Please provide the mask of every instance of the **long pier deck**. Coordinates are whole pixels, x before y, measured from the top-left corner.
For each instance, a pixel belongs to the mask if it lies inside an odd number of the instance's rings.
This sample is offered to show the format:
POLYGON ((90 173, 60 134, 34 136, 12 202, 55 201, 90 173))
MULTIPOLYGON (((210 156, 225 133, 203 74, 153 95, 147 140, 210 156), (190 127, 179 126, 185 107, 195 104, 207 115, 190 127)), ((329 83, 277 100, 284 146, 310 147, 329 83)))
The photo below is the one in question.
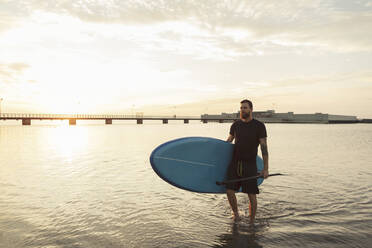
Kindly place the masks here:
MULTIPOLYGON (((18 113, 0 113, 0 120, 22 120, 22 125, 31 125, 31 120, 68 120, 70 125, 76 125, 76 120, 105 120, 105 124, 110 125, 113 120, 136 120, 137 124, 143 124, 144 121, 149 120, 157 120, 162 121, 163 124, 167 124, 169 120, 177 120, 182 121, 187 124, 191 121, 200 121, 204 123, 213 122, 217 122, 221 123, 228 122, 233 122, 237 118, 226 118, 220 117, 220 118, 204 116, 159 116, 119 115, 111 115, 73 114, 40 114, 18 113)), ((350 120, 352 121, 339 120, 317 121, 304 121, 280 119, 281 120, 273 119, 263 119, 257 118, 266 123, 299 123, 303 124, 308 123, 336 124, 349 123, 372 123, 372 119, 350 120)))
POLYGON ((160 120, 163 124, 167 124, 169 120, 183 120, 185 124, 188 124, 190 120, 198 120, 204 123, 208 123, 208 121, 217 121, 220 123, 227 121, 232 121, 235 119, 229 118, 222 119, 210 118, 204 118, 192 116, 149 116, 127 115, 102 115, 80 114, 46 114, 12 113, 2 113, 0 116, 0 120, 22 120, 22 125, 31 125, 31 120, 69 120, 69 125, 76 125, 76 120, 105 120, 105 124, 112 124, 112 120, 136 120, 138 124, 143 124, 143 121, 148 120, 160 120))

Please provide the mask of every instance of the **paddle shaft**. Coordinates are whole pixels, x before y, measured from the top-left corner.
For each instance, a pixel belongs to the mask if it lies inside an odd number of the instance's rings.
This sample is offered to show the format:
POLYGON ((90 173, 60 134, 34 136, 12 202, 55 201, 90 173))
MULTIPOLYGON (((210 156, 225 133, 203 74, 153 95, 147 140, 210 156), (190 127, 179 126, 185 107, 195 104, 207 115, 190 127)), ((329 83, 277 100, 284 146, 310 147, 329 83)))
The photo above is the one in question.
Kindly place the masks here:
MULTIPOLYGON (((228 180, 220 182, 217 181, 216 184, 219 185, 225 185, 231 183, 241 182, 250 180, 255 179, 262 177, 264 176, 260 175, 262 176, 258 175, 257 176, 253 176, 249 177, 236 179, 230 180, 228 180)), ((270 174, 267 176, 275 176, 282 175, 284 174, 278 173, 273 173, 275 174, 270 174)))

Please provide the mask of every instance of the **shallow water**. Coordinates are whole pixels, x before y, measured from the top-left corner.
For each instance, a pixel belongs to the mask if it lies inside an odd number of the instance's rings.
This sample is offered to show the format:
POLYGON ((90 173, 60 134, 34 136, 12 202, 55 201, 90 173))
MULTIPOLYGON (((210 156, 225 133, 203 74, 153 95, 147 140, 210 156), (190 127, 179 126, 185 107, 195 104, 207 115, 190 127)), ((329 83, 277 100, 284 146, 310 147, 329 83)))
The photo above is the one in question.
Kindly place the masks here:
POLYGON ((153 172, 149 163, 149 155, 156 146, 171 139, 188 136, 204 136, 226 139, 230 124, 204 123, 195 122, 185 124, 170 121, 167 125, 151 122, 140 125, 124 123, 84 125, 70 126, 60 125, 5 126, 2 122, 0 129, 0 247, 194 247, 369 247, 372 240, 372 125, 366 124, 335 125, 299 124, 267 124, 271 173, 280 172, 288 175, 267 179, 260 188, 256 226, 248 226, 248 197, 242 193, 238 194, 239 208, 244 217, 240 223, 234 223, 230 218, 231 214, 226 196, 222 195, 193 193, 176 188, 163 181, 153 172))

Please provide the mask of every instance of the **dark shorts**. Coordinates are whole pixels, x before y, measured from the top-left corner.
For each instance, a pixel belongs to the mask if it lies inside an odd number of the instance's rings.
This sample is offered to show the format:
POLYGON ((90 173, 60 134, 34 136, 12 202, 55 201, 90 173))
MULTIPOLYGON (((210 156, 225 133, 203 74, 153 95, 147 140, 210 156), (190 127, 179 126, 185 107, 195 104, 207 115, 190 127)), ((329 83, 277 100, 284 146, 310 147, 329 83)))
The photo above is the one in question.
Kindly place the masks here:
MULTIPOLYGON (((243 161, 233 160, 230 164, 227 173, 227 180, 231 180, 236 179, 254 176, 258 175, 257 174, 257 170, 256 161, 243 161)), ((259 190, 257 184, 257 179, 253 179, 251 180, 244 181, 242 182, 230 183, 226 185, 226 188, 229 189, 236 191, 239 191, 239 188, 242 187, 242 192, 250 194, 259 194, 259 190)))

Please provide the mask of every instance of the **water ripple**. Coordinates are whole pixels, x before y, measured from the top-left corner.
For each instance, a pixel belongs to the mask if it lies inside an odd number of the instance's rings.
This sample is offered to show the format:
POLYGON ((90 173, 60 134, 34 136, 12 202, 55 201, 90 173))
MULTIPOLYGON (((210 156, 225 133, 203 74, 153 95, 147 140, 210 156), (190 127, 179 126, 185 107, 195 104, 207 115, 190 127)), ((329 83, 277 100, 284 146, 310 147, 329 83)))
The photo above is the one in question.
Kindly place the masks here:
POLYGON ((19 247, 226 247, 369 247, 371 242, 372 204, 372 158, 368 149, 372 144, 372 126, 290 125, 266 125, 271 137, 270 146, 271 152, 270 171, 287 173, 287 176, 270 178, 260 188, 261 193, 258 197, 258 209, 255 226, 249 225, 249 201, 245 194, 238 194, 239 207, 243 220, 237 224, 230 219, 231 213, 226 196, 222 194, 198 194, 178 189, 161 180, 152 170, 147 159, 154 147, 167 140, 181 136, 200 136, 225 137, 230 124, 212 125, 177 125, 144 125, 140 127, 136 125, 88 126, 79 126, 72 128, 33 127, 29 129, 14 127, 3 127, 0 143, 0 243, 4 248, 19 247))

